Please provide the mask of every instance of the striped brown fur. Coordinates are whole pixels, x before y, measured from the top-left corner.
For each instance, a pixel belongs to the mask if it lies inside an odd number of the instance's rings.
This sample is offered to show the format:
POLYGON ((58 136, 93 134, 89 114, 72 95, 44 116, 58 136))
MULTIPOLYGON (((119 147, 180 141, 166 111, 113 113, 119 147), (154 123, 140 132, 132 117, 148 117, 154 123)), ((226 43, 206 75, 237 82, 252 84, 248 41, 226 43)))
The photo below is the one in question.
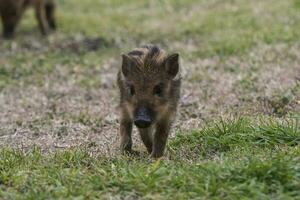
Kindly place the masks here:
POLYGON ((138 128, 141 138, 152 157, 161 157, 164 151, 171 125, 176 113, 178 101, 180 95, 180 91, 179 56, 178 54, 168 54, 163 50, 156 46, 152 45, 147 45, 135 49, 126 54, 122 55, 123 58, 122 67, 118 74, 118 85, 120 89, 121 98, 120 102, 121 114, 120 126, 121 144, 121 149, 125 152, 132 152, 132 142, 131 138, 132 126, 134 123, 138 128))
POLYGON ((148 71, 155 70, 154 66, 161 66, 162 63, 167 56, 166 52, 156 46, 150 45, 146 45, 139 48, 137 48, 129 52, 128 55, 137 63, 138 67, 140 67, 145 68, 140 70, 148 71))

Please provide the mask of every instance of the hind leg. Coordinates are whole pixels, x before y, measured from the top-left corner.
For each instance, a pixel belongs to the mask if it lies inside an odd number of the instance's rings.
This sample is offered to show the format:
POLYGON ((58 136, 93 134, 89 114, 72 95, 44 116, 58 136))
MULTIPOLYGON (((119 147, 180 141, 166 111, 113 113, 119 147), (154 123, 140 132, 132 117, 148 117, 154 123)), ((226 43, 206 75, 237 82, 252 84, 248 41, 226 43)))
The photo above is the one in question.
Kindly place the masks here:
POLYGON ((5 23, 3 23, 3 37, 7 39, 12 39, 15 35, 15 26, 11 24, 5 23))
POLYGON ((151 154, 152 157, 154 158, 158 158, 163 156, 165 148, 170 130, 171 125, 170 121, 166 120, 162 120, 162 121, 157 123, 156 127, 156 131, 154 135, 153 150, 151 154))
POLYGON ((152 135, 152 131, 153 131, 151 127, 150 128, 140 129, 139 130, 140 135, 143 142, 147 149, 148 153, 151 153, 152 152, 153 140, 152 135))
POLYGON ((57 29, 56 28, 55 13, 55 3, 51 0, 45 3, 45 9, 47 21, 49 25, 49 27, 53 30, 57 29))
POLYGON ((36 1, 35 8, 35 12, 38 23, 40 30, 43 35, 47 35, 49 31, 49 27, 47 22, 45 9, 45 5, 44 1, 36 1))

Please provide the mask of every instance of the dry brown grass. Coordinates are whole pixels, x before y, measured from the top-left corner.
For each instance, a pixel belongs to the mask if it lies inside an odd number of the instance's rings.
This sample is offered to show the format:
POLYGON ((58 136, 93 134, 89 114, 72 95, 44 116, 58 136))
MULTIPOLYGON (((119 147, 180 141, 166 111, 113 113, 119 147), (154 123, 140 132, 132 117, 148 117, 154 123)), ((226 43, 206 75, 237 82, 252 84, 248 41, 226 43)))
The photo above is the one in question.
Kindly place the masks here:
MULTIPOLYGON (((115 153, 118 146, 118 115, 117 111, 118 95, 115 83, 115 78, 119 65, 119 57, 116 55, 105 60, 101 66, 95 66, 92 72, 80 66, 68 67, 68 65, 56 64, 52 72, 43 76, 44 80, 42 86, 34 85, 13 84, 4 88, 0 94, 0 139, 1 146, 9 146, 25 148, 30 148, 34 145, 41 147, 44 151, 51 151, 81 146, 93 152, 98 152, 110 155, 115 153), (83 87, 77 84, 78 77, 91 75, 96 73, 100 81, 99 86, 93 87, 83 87)), ((243 56, 233 56, 223 59, 219 57, 191 60, 182 59, 183 86, 181 104, 178 115, 172 135, 174 137, 176 132, 187 132, 200 127, 207 122, 219 117, 227 118, 231 116, 282 115, 299 112, 300 106, 297 102, 300 98, 299 85, 300 70, 299 66, 300 60, 300 44, 296 43, 292 45, 283 44, 269 45, 259 45, 243 56), (280 98, 287 96, 288 102, 282 106, 282 113, 275 113, 274 108, 276 102, 280 102, 280 98)), ((139 140, 135 133, 135 141, 139 140)))

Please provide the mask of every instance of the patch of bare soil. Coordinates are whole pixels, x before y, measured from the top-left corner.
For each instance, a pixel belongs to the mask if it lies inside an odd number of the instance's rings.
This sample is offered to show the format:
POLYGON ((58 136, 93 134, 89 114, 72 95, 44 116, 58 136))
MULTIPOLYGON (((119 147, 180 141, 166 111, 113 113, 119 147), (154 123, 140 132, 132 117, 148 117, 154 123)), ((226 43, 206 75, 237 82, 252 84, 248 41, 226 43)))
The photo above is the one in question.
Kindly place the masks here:
POLYGON ((187 131, 200 126, 205 122, 217 117, 221 117, 226 118, 232 116, 253 116, 261 114, 280 116, 290 113, 300 113, 300 105, 297 103, 300 97, 300 83, 299 79, 300 73, 300 44, 298 43, 291 46, 284 44, 279 44, 270 46, 264 45, 259 46, 252 50, 249 54, 242 57, 231 57, 225 61, 217 59, 199 60, 191 62, 184 62, 183 65, 185 83, 183 87, 183 92, 181 110, 178 122, 181 131, 187 131), (282 113, 277 113, 275 104, 283 110, 282 113))
MULTIPOLYGON (((92 153, 98 153, 109 155, 116 153, 119 145, 118 136, 118 93, 115 81, 119 63, 112 57, 96 71, 101 81, 101 87, 84 88, 75 84, 74 77, 70 66, 56 65, 53 73, 45 74, 43 86, 25 86, 21 84, 17 86, 9 86, 3 89, 0 95, 0 145, 24 148, 30 148, 34 145, 38 146, 47 153, 61 149, 79 147, 86 148, 92 153)), ((171 136, 174 137, 176 132, 187 132, 202 126, 207 122, 218 117, 227 117, 241 115, 255 115, 259 114, 276 115, 275 109, 284 109, 280 116, 284 116, 291 112, 300 112, 299 102, 300 98, 299 86, 300 82, 300 42, 291 46, 284 44, 269 46, 262 45, 257 47, 247 55, 240 57, 231 57, 225 60, 217 58, 207 59, 200 59, 188 61, 183 58, 182 65, 183 82, 181 103, 178 115, 171 136), (283 103, 276 108, 276 103, 283 103)), ((135 144, 141 144, 135 130, 134 135, 135 144)), ((96 43, 93 39, 91 49, 95 49, 93 45, 99 42, 96 38, 96 43)), ((90 41, 81 40, 89 47, 90 41)))

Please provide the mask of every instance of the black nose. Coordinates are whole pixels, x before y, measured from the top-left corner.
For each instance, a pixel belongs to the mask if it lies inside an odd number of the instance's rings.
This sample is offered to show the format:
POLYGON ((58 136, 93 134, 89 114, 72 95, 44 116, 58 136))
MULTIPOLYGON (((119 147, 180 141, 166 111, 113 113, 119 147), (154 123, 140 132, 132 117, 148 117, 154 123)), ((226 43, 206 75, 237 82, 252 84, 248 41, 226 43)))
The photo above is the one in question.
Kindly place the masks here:
POLYGON ((139 106, 135 111, 134 124, 139 128, 145 128, 149 127, 152 123, 153 116, 152 115, 152 111, 148 108, 145 106, 139 106))
POLYGON ((148 128, 151 124, 151 120, 149 119, 138 119, 134 121, 134 124, 139 128, 148 128))

